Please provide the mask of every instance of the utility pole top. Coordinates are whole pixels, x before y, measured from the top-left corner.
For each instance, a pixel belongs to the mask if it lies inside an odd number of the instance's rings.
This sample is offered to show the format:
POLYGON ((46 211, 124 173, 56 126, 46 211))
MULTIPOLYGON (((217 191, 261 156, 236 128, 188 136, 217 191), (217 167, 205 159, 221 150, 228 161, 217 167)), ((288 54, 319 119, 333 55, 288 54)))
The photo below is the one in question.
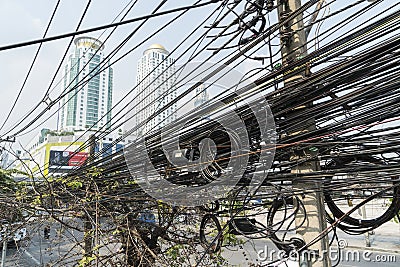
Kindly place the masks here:
POLYGON ((5 139, 1 139, 0 137, 0 142, 10 142, 14 143, 15 141, 15 136, 11 137, 7 136, 5 139))

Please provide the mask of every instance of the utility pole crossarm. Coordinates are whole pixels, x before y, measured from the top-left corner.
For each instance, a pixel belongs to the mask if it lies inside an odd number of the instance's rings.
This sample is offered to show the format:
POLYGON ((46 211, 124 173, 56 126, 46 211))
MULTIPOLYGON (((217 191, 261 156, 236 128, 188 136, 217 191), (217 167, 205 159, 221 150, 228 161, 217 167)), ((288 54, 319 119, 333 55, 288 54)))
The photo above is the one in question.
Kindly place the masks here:
POLYGON ((14 143, 15 141, 15 137, 12 137, 12 138, 8 136, 9 137, 4 138, 6 139, 1 139, 0 137, 0 143, 3 142, 10 142, 14 143))

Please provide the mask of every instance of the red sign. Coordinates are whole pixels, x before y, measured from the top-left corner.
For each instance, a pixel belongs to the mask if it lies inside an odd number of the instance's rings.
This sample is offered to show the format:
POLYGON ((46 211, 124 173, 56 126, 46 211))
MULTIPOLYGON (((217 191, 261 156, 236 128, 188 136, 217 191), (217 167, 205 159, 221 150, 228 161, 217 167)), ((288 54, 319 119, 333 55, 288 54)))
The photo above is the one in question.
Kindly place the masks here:
POLYGON ((49 162, 49 166, 58 166, 67 167, 80 166, 85 163, 88 157, 88 153, 86 152, 79 152, 75 153, 71 151, 57 151, 51 150, 50 153, 49 162))
POLYGON ((85 162, 88 157, 88 153, 84 152, 79 152, 75 154, 71 153, 70 158, 68 162, 68 166, 80 166, 85 163, 85 162))

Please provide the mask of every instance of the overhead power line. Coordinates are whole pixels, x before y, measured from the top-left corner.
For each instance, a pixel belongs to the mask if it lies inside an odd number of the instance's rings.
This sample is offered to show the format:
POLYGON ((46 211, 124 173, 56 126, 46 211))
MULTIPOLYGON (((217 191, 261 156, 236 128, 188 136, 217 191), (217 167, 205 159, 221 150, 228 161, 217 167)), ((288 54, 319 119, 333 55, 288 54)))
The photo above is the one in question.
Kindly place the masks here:
POLYGON ((45 38, 24 42, 0 47, 0 51, 8 50, 27 46, 43 43, 74 36, 78 35, 106 29, 123 25, 147 19, 165 15, 176 12, 205 6, 222 1, 223 0, 211 0, 200 4, 172 9, 153 14, 142 16, 124 21, 109 24, 82 30, 59 35, 45 38))

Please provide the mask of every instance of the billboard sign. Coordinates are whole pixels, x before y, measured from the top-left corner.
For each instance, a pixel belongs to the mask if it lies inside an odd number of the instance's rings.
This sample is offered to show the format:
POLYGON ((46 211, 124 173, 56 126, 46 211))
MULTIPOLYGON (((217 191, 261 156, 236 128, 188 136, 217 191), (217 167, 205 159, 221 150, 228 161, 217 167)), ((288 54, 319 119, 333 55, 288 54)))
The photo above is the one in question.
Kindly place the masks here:
POLYGON ((60 151, 50 150, 49 162, 49 166, 71 167, 76 166, 81 166, 85 162, 88 157, 88 153, 86 152, 76 152, 78 153, 71 151, 60 151))

